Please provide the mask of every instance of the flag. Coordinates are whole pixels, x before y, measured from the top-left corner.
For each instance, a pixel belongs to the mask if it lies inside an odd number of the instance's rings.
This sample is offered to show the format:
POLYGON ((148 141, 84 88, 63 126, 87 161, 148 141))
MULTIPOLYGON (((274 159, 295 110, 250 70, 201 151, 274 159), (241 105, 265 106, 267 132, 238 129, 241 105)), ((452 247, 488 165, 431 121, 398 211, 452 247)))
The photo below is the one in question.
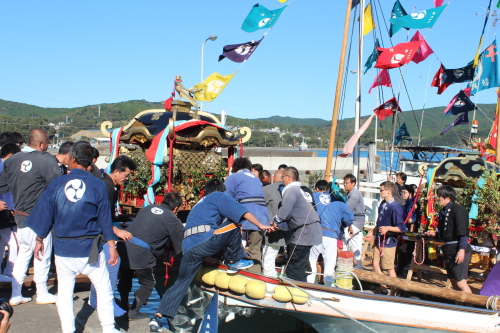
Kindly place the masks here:
POLYGON ((498 79, 498 63, 496 39, 491 45, 482 52, 480 56, 478 65, 475 69, 473 80, 469 85, 472 87, 472 93, 473 95, 482 90, 491 88, 499 86, 498 79))
POLYGON ((360 4, 360 0, 352 0, 351 7, 351 9, 355 8, 356 6, 360 4))
POLYGON ((223 76, 216 72, 207 77, 203 82, 193 86, 190 90, 194 92, 194 96, 197 100, 202 101, 211 101, 215 99, 219 95, 236 73, 229 75, 223 76))
POLYGON ((392 86, 389 73, 388 72, 386 69, 382 69, 378 75, 375 78, 370 88, 369 93, 370 95, 371 93, 373 88, 382 85, 388 87, 392 87, 392 86))
POLYGON ((444 69, 443 81, 446 83, 460 83, 465 82, 472 81, 474 77, 474 71, 473 64, 472 62, 471 62, 464 67, 455 69, 444 69))
MULTIPOLYGON (((485 19, 483 27, 482 32, 479 43, 473 62, 473 67, 476 67, 478 64, 479 58, 479 54, 481 47, 484 34, 487 24, 490 12, 491 4, 492 1, 490 0, 489 3, 485 18, 485 19)), ((498 4, 497 2, 497 6, 498 8, 498 4)))
POLYGON ((217 333, 218 331, 219 320, 218 311, 219 308, 218 293, 214 293, 212 299, 207 307, 204 315, 203 320, 199 327, 198 333, 217 333))
POLYGON ((367 34, 376 27, 373 20, 371 9, 371 4, 368 4, 365 9, 364 12, 364 16, 363 21, 364 19, 363 26, 363 36, 367 34))
POLYGON ((437 87, 438 89, 437 93, 440 94, 445 91, 448 86, 452 84, 453 83, 445 83, 443 78, 444 76, 444 71, 445 69, 443 65, 441 64, 439 69, 436 73, 431 83, 431 87, 437 87))
POLYGON ((402 112, 402 111, 399 106, 397 99, 394 97, 389 100, 375 109, 374 110, 379 120, 381 121, 386 118, 393 115, 397 111, 402 112))
POLYGON ((261 5, 257 4, 252 7, 250 12, 247 16, 242 25, 241 29, 247 32, 253 32, 259 30, 259 29, 270 28, 273 26, 278 19, 280 15, 284 10, 287 6, 277 9, 273 10, 269 10, 265 7, 261 5))
POLYGON ((447 5, 433 8, 404 16, 390 19, 391 24, 398 25, 405 28, 414 29, 432 28, 435 23, 447 5))
MULTIPOLYGON (((447 115, 451 115, 451 113, 449 113, 450 108, 453 106, 459 94, 456 94, 449 103, 444 111, 444 114, 447 115)), ((471 88, 469 87, 462 90, 469 98, 471 94, 471 88)))
POLYGON ((498 0, 497 4, 496 5, 499 9, 500 7, 500 0, 498 0))
MULTIPOLYGON (((391 14, 391 18, 396 18, 408 15, 407 13, 401 4, 399 0, 397 0, 394 4, 391 14)), ((391 37, 402 28, 402 26, 394 24, 391 23, 390 28, 389 34, 390 36, 391 37)), ((404 28, 408 30, 410 29, 406 28, 404 28)))
POLYGON ((284 3, 289 0, 278 0, 279 2, 284 3))
MULTIPOLYGON (((497 105, 493 124, 487 140, 487 142, 495 149, 493 150, 487 150, 487 154, 488 153, 494 156, 492 157, 494 158, 488 157, 487 160, 493 162, 495 161, 496 150, 497 148, 497 142, 499 111, 498 103, 497 101, 497 105)), ((497 95, 499 92, 499 90, 497 90, 497 95)), ((500 95, 499 98, 500 100, 500 95)))
POLYGON ((418 64, 420 62, 425 60, 430 54, 431 54, 435 52, 432 50, 419 31, 417 31, 410 41, 411 42, 422 41, 419 48, 418 49, 412 59, 412 61, 418 64))
POLYGON ((337 155, 337 156, 342 157, 346 157, 350 155, 359 139, 364 133, 369 126, 372 120, 375 115, 371 115, 367 120, 359 129, 356 133, 352 136, 344 147, 342 153, 337 155))
POLYGON ((372 66, 374 62, 376 62, 377 59, 380 53, 378 50, 379 46, 380 47, 378 39, 378 37, 375 41, 375 45, 374 49, 372 53, 367 60, 364 66, 366 68, 364 72, 366 75, 366 73, 372 66))
POLYGON ((460 114, 460 116, 443 130, 440 134, 441 135, 445 134, 448 131, 453 127, 458 125, 467 124, 469 123, 468 116, 468 112, 463 112, 465 113, 460 114))
POLYGON ((245 43, 229 45, 224 46, 222 55, 219 56, 219 61, 224 60, 222 59, 227 58, 234 62, 240 63, 246 61, 252 54, 259 45, 261 41, 265 38, 263 36, 262 39, 257 41, 252 41, 245 43))
POLYGON ((403 123, 395 134, 394 146, 395 145, 399 144, 399 142, 403 140, 407 140, 412 142, 412 139, 408 131, 405 123, 403 123))
POLYGON ((389 48, 377 48, 381 53, 378 57, 374 68, 383 68, 387 69, 400 67, 410 62, 420 45, 422 41, 417 42, 412 42, 402 43, 398 44, 393 47, 389 48))
POLYGON ((449 110, 447 114, 450 114, 457 115, 464 112, 468 112, 475 109, 476 108, 475 104, 471 101, 464 91, 462 89, 456 97, 455 100, 449 110))
POLYGON ((443 6, 442 5, 444 1, 445 0, 434 0, 434 6, 437 7, 443 6))

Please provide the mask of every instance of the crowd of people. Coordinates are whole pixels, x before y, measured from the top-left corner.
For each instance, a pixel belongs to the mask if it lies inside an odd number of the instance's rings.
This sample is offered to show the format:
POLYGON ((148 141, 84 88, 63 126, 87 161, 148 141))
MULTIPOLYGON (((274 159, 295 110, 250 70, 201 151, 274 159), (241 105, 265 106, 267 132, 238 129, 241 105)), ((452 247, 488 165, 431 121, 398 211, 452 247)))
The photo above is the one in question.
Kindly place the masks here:
MULTIPOLYGON (((285 262, 283 269, 289 279, 332 286, 338 250, 353 251, 356 268, 362 269, 362 249, 365 214, 364 198, 356 187, 357 179, 353 174, 346 175, 343 182, 347 197, 346 203, 330 193, 332 184, 319 179, 313 191, 301 183, 298 169, 282 164, 273 173, 243 157, 234 159, 229 176, 224 179, 210 179, 206 184, 203 197, 192 209, 184 224, 176 215, 183 201, 177 192, 166 193, 163 202, 146 206, 134 217, 120 214, 118 202, 120 188, 137 167, 132 158, 122 155, 114 159, 105 173, 95 165, 100 153, 86 141, 63 142, 56 157, 46 152, 50 143, 48 134, 38 128, 30 132, 26 145, 22 136, 14 133, 1 133, 0 139, 0 251, 9 248, 6 264, 0 277, 0 282, 12 282, 11 306, 33 301, 22 295, 22 286, 30 263, 34 255, 34 281, 36 285, 36 304, 57 304, 63 333, 74 332, 73 291, 76 274, 86 274, 92 282, 89 304, 97 310, 104 333, 117 332, 114 318, 127 314, 130 320, 145 319, 149 316, 139 310, 147 303, 155 285, 154 268, 158 259, 169 263, 171 256, 182 256, 178 279, 167 291, 150 323, 151 332, 161 332, 161 317, 173 318, 188 288, 204 260, 211 256, 225 261, 228 274, 242 270, 277 278, 276 258, 280 253, 285 262), (58 281, 58 296, 48 292, 47 283, 53 251, 58 281), (141 286, 135 291, 132 306, 129 301, 134 274, 141 286), (115 301, 114 291, 117 286, 121 301, 115 301)), ((384 270, 391 276, 396 276, 395 260, 399 233, 418 230, 419 208, 414 199, 415 188, 405 184, 406 174, 398 173, 395 182, 385 181, 380 186, 381 202, 376 226, 363 240, 373 242, 373 270, 381 275, 384 270)), ((468 293, 466 265, 470 251, 464 208, 454 202, 456 195, 450 186, 442 186, 437 192, 439 202, 444 208, 440 216, 439 228, 427 234, 445 239, 445 260, 448 274, 454 286, 468 293)), ((398 257, 398 269, 410 264, 412 248, 408 245, 398 257)))

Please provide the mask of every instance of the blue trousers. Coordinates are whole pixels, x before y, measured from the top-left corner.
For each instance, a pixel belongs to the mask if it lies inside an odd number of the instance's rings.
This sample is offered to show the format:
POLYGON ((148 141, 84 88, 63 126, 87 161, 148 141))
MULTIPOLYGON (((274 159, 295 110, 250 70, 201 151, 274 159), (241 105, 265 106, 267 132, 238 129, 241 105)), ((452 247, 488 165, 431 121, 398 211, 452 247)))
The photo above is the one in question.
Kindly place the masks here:
POLYGON ((228 232, 221 234, 214 234, 211 238, 187 251, 183 256, 180 266, 179 274, 173 286, 168 289, 163 296, 156 312, 161 314, 169 318, 174 318, 185 294, 205 258, 211 256, 224 249, 224 256, 226 260, 233 261, 237 261, 241 259, 241 233, 240 228, 236 228, 228 232))

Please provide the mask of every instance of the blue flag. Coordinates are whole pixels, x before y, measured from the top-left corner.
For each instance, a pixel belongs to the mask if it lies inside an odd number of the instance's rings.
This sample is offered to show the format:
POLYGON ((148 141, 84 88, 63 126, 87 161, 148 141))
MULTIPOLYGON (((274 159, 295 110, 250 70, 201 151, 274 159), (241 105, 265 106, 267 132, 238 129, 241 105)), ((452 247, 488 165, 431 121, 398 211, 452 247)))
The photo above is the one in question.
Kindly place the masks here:
POLYGON ((391 18, 390 20, 391 24, 398 25, 405 28, 414 29, 432 28, 435 23, 447 5, 444 5, 439 7, 433 8, 415 13, 408 15, 396 18, 391 18))
MULTIPOLYGON (((402 17, 408 15, 407 13, 401 4, 399 0, 397 0, 394 5, 391 14, 391 18, 397 18, 402 17)), ((389 33, 390 37, 391 37, 402 28, 402 26, 395 24, 391 24, 389 33)), ((406 28, 404 28, 408 30, 410 29, 406 28)))
POLYGON ((469 122, 468 117, 468 112, 463 112, 465 113, 460 114, 460 116, 451 124, 446 127, 440 134, 441 135, 445 134, 448 131, 453 127, 457 125, 466 124, 470 123, 469 122))
POLYGON ((380 47, 379 43, 378 38, 375 40, 375 44, 374 49, 372 53, 369 57, 364 65, 365 69, 364 74, 371 68, 372 68, 374 61, 375 63, 377 59, 381 52, 379 50, 378 52, 378 47, 380 47))
POLYGON ((407 124, 403 123, 398 130, 395 135, 394 145, 397 145, 400 141, 405 140, 411 141, 412 143, 412 139, 406 127, 406 125, 407 124))
POLYGON ((498 87, 498 62, 496 40, 492 44, 481 53, 479 57, 479 61, 478 65, 475 70, 473 81, 469 84, 472 88, 471 93, 473 95, 482 90, 491 88, 498 87))
POLYGON ((204 315, 203 320, 199 327, 198 333, 218 333, 218 326, 219 322, 218 311, 219 304, 218 299, 218 293, 214 293, 213 297, 211 301, 207 307, 204 315))
POLYGON ((278 19, 280 15, 287 6, 274 10, 269 10, 265 7, 261 5, 257 4, 254 5, 244 21, 241 28, 247 32, 253 32, 259 30, 259 29, 270 28, 275 24, 278 19))

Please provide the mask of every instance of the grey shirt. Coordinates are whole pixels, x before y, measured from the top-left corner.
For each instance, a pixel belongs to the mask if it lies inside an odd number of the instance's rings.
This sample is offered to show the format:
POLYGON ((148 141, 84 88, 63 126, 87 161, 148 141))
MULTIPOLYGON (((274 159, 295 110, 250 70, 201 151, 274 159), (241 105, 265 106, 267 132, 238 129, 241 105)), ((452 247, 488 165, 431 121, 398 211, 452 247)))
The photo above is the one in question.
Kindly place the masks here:
MULTIPOLYGON (((12 156, 4 162, 4 170, 0 176, 0 195, 11 191, 13 195, 15 205, 15 209, 29 214, 51 181, 62 174, 61 173, 57 160, 51 153, 36 151, 26 152, 22 151, 12 156)), ((15 220, 19 228, 25 227, 24 223, 27 217, 20 215, 15 215, 15 220)))
MULTIPOLYGON (((270 223, 278 213, 280 203, 281 205, 282 199, 281 194, 279 190, 280 185, 284 186, 283 181, 279 181, 272 184, 263 187, 263 190, 267 209, 268 209, 270 219, 270 223)), ((280 230, 265 234, 265 239, 266 245, 277 246, 285 246, 290 239, 291 233, 280 230)))
POLYGON ((282 205, 279 209, 277 216, 286 221, 278 224, 283 231, 291 230, 294 232, 290 243, 303 246, 309 246, 320 245, 322 242, 322 230, 319 216, 314 208, 309 201, 306 200, 305 192, 299 186, 293 186, 286 189, 282 201, 282 205))
POLYGON ((359 230, 363 230, 365 222, 365 208, 364 199, 360 191, 355 187, 347 194, 347 204, 350 211, 354 214, 354 218, 353 225, 359 229, 359 230))

